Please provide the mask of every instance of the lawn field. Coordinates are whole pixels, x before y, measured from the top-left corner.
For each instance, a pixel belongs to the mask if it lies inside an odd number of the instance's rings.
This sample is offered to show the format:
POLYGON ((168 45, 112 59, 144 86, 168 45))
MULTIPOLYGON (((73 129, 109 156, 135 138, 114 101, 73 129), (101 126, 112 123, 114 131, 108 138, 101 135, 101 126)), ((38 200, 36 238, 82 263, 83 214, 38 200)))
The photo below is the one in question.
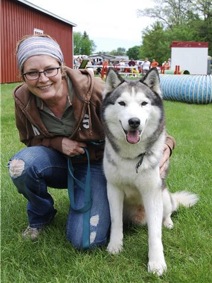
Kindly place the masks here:
POLYGON ((15 126, 14 107, 12 92, 16 84, 2 84, 1 89, 1 283, 8 283, 149 283, 153 282, 174 283, 207 283, 212 282, 212 243, 211 239, 212 231, 211 209, 212 205, 212 104, 204 105, 198 105, 169 101, 164 101, 166 117, 167 132, 175 137, 177 144, 171 158, 171 165, 167 183, 171 191, 186 190, 199 194, 200 201, 192 208, 180 208, 178 212, 173 215, 174 229, 170 230, 163 228, 163 239, 165 256, 169 270, 160 278, 147 272, 147 227, 133 227, 126 230, 124 236, 124 251, 118 255, 114 256, 108 254, 105 247, 86 252, 75 250, 67 240, 65 233, 69 202, 67 190, 48 189, 55 199, 55 207, 58 212, 52 224, 47 228, 37 242, 24 241, 21 236, 21 232, 27 227, 26 200, 17 191, 9 177, 7 165, 9 158, 24 146, 19 140, 18 132, 15 126))

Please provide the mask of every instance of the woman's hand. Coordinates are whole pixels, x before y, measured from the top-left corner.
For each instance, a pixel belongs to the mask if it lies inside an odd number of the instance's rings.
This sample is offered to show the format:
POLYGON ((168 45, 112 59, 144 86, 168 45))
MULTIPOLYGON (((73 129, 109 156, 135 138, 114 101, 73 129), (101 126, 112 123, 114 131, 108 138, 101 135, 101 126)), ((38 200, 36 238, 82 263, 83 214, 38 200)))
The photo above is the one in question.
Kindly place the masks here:
POLYGON ((168 145, 165 144, 164 147, 163 155, 160 163, 160 174, 162 178, 164 178, 166 174, 167 170, 169 166, 169 159, 171 152, 171 151, 168 145))
POLYGON ((84 148, 86 147, 86 144, 82 142, 78 142, 64 137, 62 141, 62 152, 66 155, 72 157, 78 155, 84 154, 85 152, 84 148))

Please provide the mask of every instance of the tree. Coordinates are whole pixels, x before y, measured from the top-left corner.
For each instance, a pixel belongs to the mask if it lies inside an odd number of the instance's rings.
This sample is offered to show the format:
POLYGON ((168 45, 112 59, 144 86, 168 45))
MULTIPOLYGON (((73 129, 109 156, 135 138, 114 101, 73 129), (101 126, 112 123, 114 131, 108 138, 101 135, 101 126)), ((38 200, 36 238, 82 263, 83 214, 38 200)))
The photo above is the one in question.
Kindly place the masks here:
POLYGON ((201 16, 200 17, 202 16, 204 20, 211 18, 212 14, 212 2, 209 0, 196 0, 194 4, 194 8, 196 12, 197 13, 201 16))
POLYGON ((81 33, 79 32, 74 32, 74 41, 73 39, 74 47, 74 54, 81 54, 81 33))
MULTIPOLYGON (((166 38, 171 44, 171 41, 205 41, 209 43, 209 55, 212 51, 212 2, 209 0, 154 0, 156 4, 154 8, 146 9, 142 10, 138 10, 138 16, 145 16, 155 18, 161 26, 166 34, 166 38)), ((147 35, 150 35, 151 30, 147 29, 144 33, 143 42, 147 45, 148 38, 147 35)), ((144 45, 142 49, 142 52, 152 53, 144 45)), ((154 25, 152 32, 156 32, 154 25)), ((164 50, 163 58, 167 54, 164 50)), ((166 39, 164 42, 166 46, 166 39)))
POLYGON ((89 37, 85 31, 82 35, 80 32, 74 32, 74 54, 83 55, 88 55, 88 56, 95 50, 96 46, 92 39, 91 41, 89 38, 89 37))
POLYGON ((198 33, 193 29, 192 29, 190 25, 184 24, 172 27, 172 29, 164 27, 160 22, 155 22, 151 27, 146 29, 143 33, 143 44, 140 50, 140 57, 142 58, 147 57, 151 59, 155 58, 159 63, 166 61, 171 56, 170 51, 170 46, 173 41, 194 41, 192 40, 198 41, 198 33))
POLYGON ((153 24, 151 28, 147 28, 143 33, 143 43, 140 49, 140 58, 144 59, 146 57, 152 60, 153 58, 161 64, 163 61, 167 60, 170 56, 170 41, 167 37, 167 35, 164 29, 162 24, 159 22, 157 22, 153 24))
POLYGON ((197 9, 199 16, 203 19, 198 21, 200 22, 196 23, 194 24, 196 24, 196 28, 199 35, 199 37, 201 41, 205 41, 209 43, 209 52, 212 56, 212 2, 208 0, 197 0, 196 3, 196 11, 197 9))
POLYGON ((117 48, 117 50, 112 50, 110 53, 110 55, 119 56, 117 55, 122 56, 126 55, 126 49, 122 47, 118 47, 120 48, 117 48))
POLYGON ((149 8, 142 10, 138 10, 138 16, 144 16, 153 18, 160 22, 165 26, 169 28, 176 25, 181 25, 181 24, 186 22, 188 17, 188 12, 189 14, 192 9, 192 3, 194 0, 155 0, 153 1, 157 4, 153 8, 149 8))
POLYGON ((132 59, 136 60, 140 59, 140 46, 135 46, 133 47, 128 49, 127 53, 126 53, 129 58, 134 58, 132 59))

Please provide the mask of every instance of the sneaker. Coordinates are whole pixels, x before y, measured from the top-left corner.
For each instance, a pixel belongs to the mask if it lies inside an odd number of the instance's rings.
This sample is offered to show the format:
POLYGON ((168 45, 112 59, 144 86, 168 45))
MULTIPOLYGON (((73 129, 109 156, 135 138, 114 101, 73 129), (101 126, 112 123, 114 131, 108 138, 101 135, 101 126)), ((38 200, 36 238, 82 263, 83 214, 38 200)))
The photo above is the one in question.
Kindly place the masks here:
POLYGON ((37 240, 42 230, 42 228, 33 228, 29 226, 28 226, 24 232, 22 234, 23 238, 26 239, 37 240))

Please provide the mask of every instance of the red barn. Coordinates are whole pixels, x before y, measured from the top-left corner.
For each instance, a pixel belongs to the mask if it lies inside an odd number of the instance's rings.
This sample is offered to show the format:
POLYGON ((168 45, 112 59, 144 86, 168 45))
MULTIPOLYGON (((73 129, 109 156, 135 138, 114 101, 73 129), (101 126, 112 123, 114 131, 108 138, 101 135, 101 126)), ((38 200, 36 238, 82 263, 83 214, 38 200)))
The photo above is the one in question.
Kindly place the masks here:
POLYGON ((21 0, 1 0, 1 71, 1 79, 0 83, 8 83, 20 81, 19 73, 17 67, 15 53, 16 43, 22 36, 30 34, 43 33, 49 34, 51 36, 59 43, 63 52, 66 65, 73 67, 73 29, 76 25, 73 23, 60 17, 41 8, 27 1, 21 0))

